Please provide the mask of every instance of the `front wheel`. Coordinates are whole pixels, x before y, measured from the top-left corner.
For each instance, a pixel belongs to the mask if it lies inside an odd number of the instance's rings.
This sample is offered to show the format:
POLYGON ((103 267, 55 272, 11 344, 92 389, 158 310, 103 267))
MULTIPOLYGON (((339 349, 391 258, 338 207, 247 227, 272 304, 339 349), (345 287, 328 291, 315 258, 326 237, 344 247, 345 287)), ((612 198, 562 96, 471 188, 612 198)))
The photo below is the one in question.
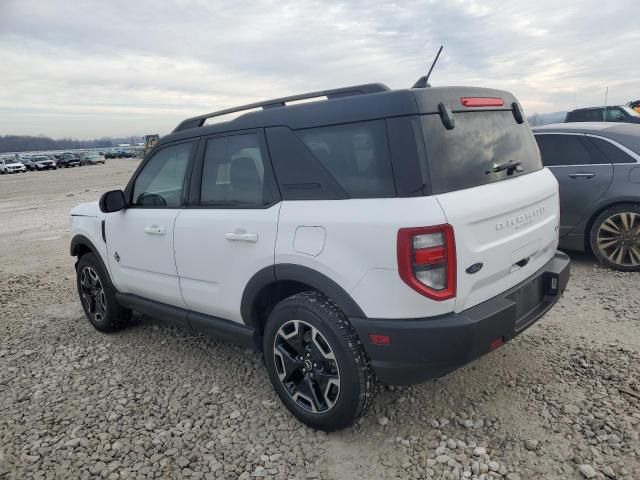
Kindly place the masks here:
POLYGON ((271 381, 280 399, 295 417, 310 427, 326 431, 335 431, 349 426, 367 411, 374 397, 376 381, 368 359, 357 335, 345 316, 331 300, 316 292, 304 292, 292 296, 279 303, 270 314, 265 328, 263 348, 266 367, 271 381))
POLYGON ((131 317, 131 311, 120 306, 115 298, 115 290, 110 281, 107 273, 93 253, 87 253, 80 258, 77 265, 77 288, 86 317, 97 330, 104 332, 113 332, 121 329, 127 324, 131 317))
POLYGON ((622 271, 640 271, 640 204, 623 204, 608 209, 601 213, 594 221, 590 234, 590 242, 592 250, 599 260, 611 268, 622 271))

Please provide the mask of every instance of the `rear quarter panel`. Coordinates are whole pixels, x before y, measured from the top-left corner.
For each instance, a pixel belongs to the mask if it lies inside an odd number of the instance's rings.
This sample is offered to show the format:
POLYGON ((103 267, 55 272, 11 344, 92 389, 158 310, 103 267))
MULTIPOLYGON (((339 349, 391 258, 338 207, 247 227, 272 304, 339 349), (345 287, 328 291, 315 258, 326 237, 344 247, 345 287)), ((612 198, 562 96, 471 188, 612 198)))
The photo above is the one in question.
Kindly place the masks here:
POLYGON ((316 201, 284 201, 281 208, 275 254, 275 264, 288 263, 298 264, 317 271, 332 279, 348 293, 369 318, 412 318, 443 314, 453 311, 454 300, 439 302, 427 298, 414 291, 402 281, 398 273, 397 254, 397 233, 399 228, 445 224, 446 218, 434 197, 415 197, 410 198, 360 199, 316 201), (313 232, 324 233, 321 247, 319 238, 309 239, 313 232), (306 238, 295 237, 304 231, 306 238))

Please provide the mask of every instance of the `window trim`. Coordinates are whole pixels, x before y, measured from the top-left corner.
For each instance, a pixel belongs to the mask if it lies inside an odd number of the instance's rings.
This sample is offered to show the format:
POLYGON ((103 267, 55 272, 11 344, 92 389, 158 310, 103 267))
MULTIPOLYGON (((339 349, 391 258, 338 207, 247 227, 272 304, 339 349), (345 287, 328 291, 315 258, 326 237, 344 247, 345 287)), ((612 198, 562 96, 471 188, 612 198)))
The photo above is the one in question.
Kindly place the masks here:
POLYGON ((174 210, 184 208, 189 190, 192 171, 199 138, 198 136, 167 143, 162 145, 157 148, 140 163, 124 189, 124 193, 127 209, 155 209, 174 210), (191 143, 191 149, 183 183, 182 198, 179 206, 175 207, 161 206, 153 206, 133 205, 132 200, 135 182, 145 167, 158 153, 167 148, 187 143, 191 143))
POLYGON ((281 202, 282 197, 278 188, 263 128, 238 130, 222 132, 200 137, 190 178, 190 183, 188 195, 184 208, 189 209, 234 210, 266 210, 281 202), (223 138, 249 134, 253 134, 257 135, 264 168, 264 188, 265 196, 270 196, 270 201, 262 205, 247 206, 245 205, 200 205, 201 197, 202 179, 207 142, 212 139, 223 138))
POLYGON ((638 165, 640 162, 640 155, 612 139, 600 135, 589 133, 563 132, 533 132, 534 136, 543 135, 555 135, 578 136, 590 137, 600 139, 608 142, 620 149, 636 160, 636 162, 615 163, 611 162, 607 163, 578 164, 558 165, 552 165, 548 166, 544 165, 545 168, 580 167, 587 167, 597 165, 638 165))

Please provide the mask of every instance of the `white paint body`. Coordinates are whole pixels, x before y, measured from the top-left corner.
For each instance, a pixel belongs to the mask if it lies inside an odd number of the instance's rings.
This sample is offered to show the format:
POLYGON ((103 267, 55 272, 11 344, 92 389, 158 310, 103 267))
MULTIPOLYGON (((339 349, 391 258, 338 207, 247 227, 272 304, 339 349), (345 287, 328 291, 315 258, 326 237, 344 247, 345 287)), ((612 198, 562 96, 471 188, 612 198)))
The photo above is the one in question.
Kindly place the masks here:
POLYGON ((86 235, 98 249, 118 290, 194 311, 239 322, 242 294, 251 277, 264 267, 282 263, 303 265, 325 275, 342 287, 369 318, 421 318, 462 311, 500 294, 529 277, 554 256, 558 242, 559 206, 557 180, 546 168, 533 173, 494 183, 435 196, 404 198, 307 201, 283 201, 267 209, 132 209, 104 215, 95 203, 82 205, 72 211, 72 224, 72 234, 86 235), (457 290, 455 299, 440 301, 429 299, 407 286, 398 275, 397 234, 399 228, 446 224, 453 226, 456 241, 457 290), (99 223, 106 218, 108 242, 106 246, 101 237, 99 223), (478 261, 484 265, 477 273, 469 274, 465 269, 478 261), (515 265, 525 259, 525 266, 515 265))

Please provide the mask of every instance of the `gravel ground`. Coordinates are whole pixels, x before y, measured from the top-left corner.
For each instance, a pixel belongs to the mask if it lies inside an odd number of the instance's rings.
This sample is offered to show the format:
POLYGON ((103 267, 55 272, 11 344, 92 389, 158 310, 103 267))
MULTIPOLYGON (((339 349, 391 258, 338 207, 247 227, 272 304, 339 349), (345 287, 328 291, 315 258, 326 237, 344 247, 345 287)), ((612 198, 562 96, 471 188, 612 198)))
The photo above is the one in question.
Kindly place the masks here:
POLYGON ((563 299, 544 319, 514 341, 478 361, 438 381, 410 388, 381 390, 369 414, 355 427, 330 435, 308 429, 294 420, 279 402, 270 385, 258 354, 172 327, 151 318, 136 318, 131 328, 114 335, 100 334, 85 320, 74 287, 73 259, 68 255, 69 233, 68 211, 76 203, 96 199, 103 190, 123 186, 137 163, 133 160, 111 160, 106 165, 0 177, 0 478, 99 478, 314 479, 408 478, 459 479, 640 479, 640 275, 612 272, 597 265, 590 256, 573 254, 572 279, 563 299))

